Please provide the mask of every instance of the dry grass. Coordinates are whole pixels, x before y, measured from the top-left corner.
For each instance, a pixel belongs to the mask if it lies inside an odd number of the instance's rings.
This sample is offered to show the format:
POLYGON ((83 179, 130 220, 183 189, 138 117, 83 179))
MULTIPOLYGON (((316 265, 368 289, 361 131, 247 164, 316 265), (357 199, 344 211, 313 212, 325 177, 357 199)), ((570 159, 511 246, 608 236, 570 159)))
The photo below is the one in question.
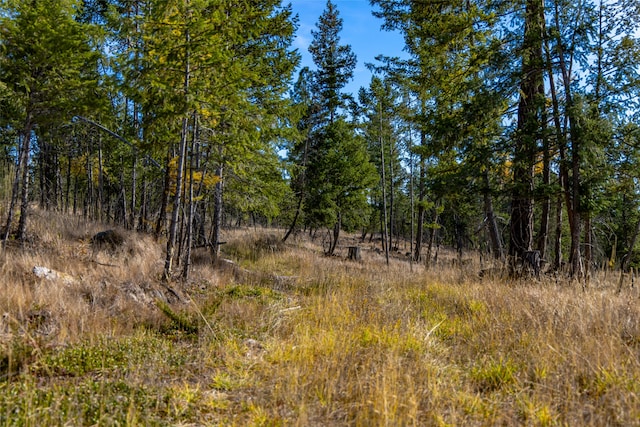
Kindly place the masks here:
POLYGON ((364 243, 362 263, 321 256, 320 242, 301 236, 283 246, 270 230, 229 230, 223 252, 238 263, 238 269, 219 271, 207 264, 205 254, 196 254, 191 282, 173 285, 177 291, 192 298, 188 303, 173 302, 159 280, 163 246, 147 236, 129 234, 124 247, 114 253, 93 253, 88 241, 95 232, 108 228, 52 214, 38 213, 32 224, 33 239, 26 248, 8 247, 0 263, 1 297, 0 421, 6 425, 401 425, 640 425, 640 301, 634 288, 616 294, 617 277, 596 275, 585 292, 581 285, 552 278, 510 281, 478 277, 479 259, 453 263, 455 256, 443 250, 440 263, 430 269, 410 264, 398 253, 387 267, 383 256, 364 243), (56 280, 37 278, 31 271, 36 264, 62 272, 56 280))

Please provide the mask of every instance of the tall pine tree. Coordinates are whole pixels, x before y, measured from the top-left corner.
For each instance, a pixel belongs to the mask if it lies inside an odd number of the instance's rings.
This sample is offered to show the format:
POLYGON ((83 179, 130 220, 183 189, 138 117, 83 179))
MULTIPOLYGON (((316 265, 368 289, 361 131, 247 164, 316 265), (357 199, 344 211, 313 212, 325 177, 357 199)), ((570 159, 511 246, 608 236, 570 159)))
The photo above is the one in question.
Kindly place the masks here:
POLYGON ((357 219, 362 217, 367 208, 366 193, 375 180, 375 170, 369 160, 364 140, 355 134, 355 128, 345 120, 345 107, 350 96, 342 92, 345 86, 352 78, 357 59, 349 45, 341 45, 339 33, 342 29, 342 20, 335 5, 329 0, 317 24, 317 30, 312 32, 313 40, 309 48, 317 69, 313 72, 311 87, 313 103, 312 111, 315 116, 310 119, 313 126, 309 131, 309 143, 305 149, 306 169, 305 211, 307 224, 313 228, 332 227, 330 243, 326 251, 328 255, 334 254, 342 225, 346 221, 351 224, 358 224, 357 219))

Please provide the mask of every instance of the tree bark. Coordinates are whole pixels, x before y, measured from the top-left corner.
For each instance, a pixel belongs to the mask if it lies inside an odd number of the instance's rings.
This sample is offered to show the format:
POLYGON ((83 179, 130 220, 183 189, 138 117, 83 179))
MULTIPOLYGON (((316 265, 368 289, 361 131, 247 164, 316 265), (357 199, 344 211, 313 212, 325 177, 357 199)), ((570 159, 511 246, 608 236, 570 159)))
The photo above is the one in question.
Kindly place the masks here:
POLYGON ((543 127, 543 135, 542 139, 543 143, 543 184, 542 205, 540 221, 540 226, 537 239, 537 248, 540 253, 540 257, 542 260, 546 259, 548 243, 549 227, 549 221, 551 209, 551 195, 550 193, 551 177, 550 163, 551 159, 549 143, 549 140, 546 134, 546 114, 545 114, 542 121, 543 127))
POLYGON ((332 256, 334 255, 337 244, 339 238, 341 227, 341 214, 342 213, 338 212, 338 217, 336 222, 333 228, 333 237, 328 255, 332 256))
POLYGON ((537 142, 541 134, 544 91, 542 74, 543 66, 542 56, 544 13, 543 5, 541 0, 528 0, 526 6, 522 78, 520 86, 520 99, 518 109, 518 119, 516 141, 516 146, 513 163, 513 178, 514 184, 512 193, 509 254, 513 259, 524 259, 525 252, 531 251, 533 240, 533 202, 534 172, 537 150, 537 142))
POLYGON ((504 252, 501 235, 498 227, 494 211, 490 189, 488 171, 483 172, 484 184, 485 182, 484 200, 485 212, 490 241, 493 254, 495 259, 504 259, 504 252))
POLYGON ((193 244, 193 225, 195 208, 194 203, 194 187, 193 182, 194 176, 195 158, 194 154, 197 135, 197 116, 194 112, 193 129, 190 151, 189 182, 187 193, 188 205, 188 215, 186 229, 186 237, 184 263, 183 267, 182 276, 183 280, 188 280, 191 263, 191 251, 193 244))
MULTIPOLYGON (((421 259, 421 253, 423 234, 424 221, 425 211, 424 202, 426 195, 425 181, 426 177, 426 168, 424 156, 420 154, 419 166, 420 172, 418 187, 418 198, 417 227, 415 239, 415 243, 414 260, 418 263, 421 259)), ((424 146, 426 142, 426 136, 423 130, 421 130, 421 146, 424 146)))
POLYGON ((426 268, 429 269, 431 265, 432 261, 432 253, 435 240, 437 232, 437 226, 439 219, 439 215, 438 211, 439 207, 439 200, 434 205, 434 213, 433 220, 431 226, 429 230, 429 239, 427 249, 426 264, 426 268))
POLYGON ((221 162, 216 169, 216 175, 219 181, 216 184, 214 199, 214 206, 212 230, 211 245, 212 260, 214 263, 218 260, 220 253, 222 221, 223 217, 223 166, 221 162))
POLYGON ((171 180, 171 170, 170 166, 173 152, 173 148, 170 148, 167 153, 164 182, 159 212, 154 232, 156 240, 160 237, 165 226, 167 208, 169 200, 169 196, 171 180))
POLYGON ((386 264, 389 265, 389 253, 390 247, 388 227, 387 209, 386 190, 385 167, 384 145, 382 135, 382 105, 380 104, 379 140, 380 146, 381 174, 382 193, 383 201, 382 205, 383 211, 382 215, 383 225, 382 229, 383 233, 383 244, 386 260, 386 264))
POLYGON ((290 235, 294 230, 296 226, 299 216, 301 212, 305 193, 306 179, 306 169, 308 158, 308 148, 309 140, 308 136, 305 140, 305 144, 304 148, 302 169, 300 179, 300 193, 297 206, 295 215, 293 220, 288 230, 282 240, 284 244, 286 242, 290 235))
MULTIPOLYGON (((557 196, 556 215, 555 243, 554 248, 554 259, 553 270, 557 271, 562 268, 562 226, 563 218, 562 214, 563 208, 563 192, 559 192, 557 196)), ((561 188, 564 184, 562 182, 562 174, 560 174, 561 188)))
MULTIPOLYGON (((173 204, 173 209, 170 223, 163 277, 164 281, 169 281, 171 277, 179 220, 179 216, 181 205, 181 197, 183 182, 184 167, 186 150, 188 127, 188 117, 182 118, 182 128, 178 159, 176 178, 176 189, 173 204)), ((185 78, 186 84, 188 87, 188 66, 185 78)))
MULTIPOLYGON (((182 126, 179 150, 177 171, 176 178, 176 187, 171 220, 169 231, 163 277, 165 281, 171 281, 172 266, 175 248, 177 231, 179 220, 179 216, 181 205, 181 196, 185 163, 188 134, 188 123, 189 119, 185 111, 185 115, 182 119, 182 126)), ((183 87, 185 99, 188 99, 189 93, 191 73, 190 60, 190 35, 188 27, 185 31, 185 45, 186 51, 185 56, 184 85, 183 87)))
MULTIPOLYGON (((28 179, 28 166, 31 135, 33 126, 31 113, 28 111, 22 134, 22 142, 20 147, 18 164, 15 173, 14 180, 12 186, 12 194, 5 227, 3 239, 3 245, 5 245, 11 232, 11 228, 15 213, 15 208, 17 203, 21 180, 24 186, 25 175, 28 179)), ((26 223, 26 216, 24 222, 26 223)))

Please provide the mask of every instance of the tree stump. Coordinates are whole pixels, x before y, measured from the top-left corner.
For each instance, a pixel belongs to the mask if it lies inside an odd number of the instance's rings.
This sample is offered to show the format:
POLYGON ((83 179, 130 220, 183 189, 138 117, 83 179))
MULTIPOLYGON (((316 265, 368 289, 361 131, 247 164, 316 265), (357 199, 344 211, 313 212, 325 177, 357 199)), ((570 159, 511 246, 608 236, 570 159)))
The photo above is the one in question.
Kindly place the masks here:
POLYGON ((351 260, 357 261, 361 261, 361 248, 358 246, 349 246, 348 249, 348 259, 351 260))

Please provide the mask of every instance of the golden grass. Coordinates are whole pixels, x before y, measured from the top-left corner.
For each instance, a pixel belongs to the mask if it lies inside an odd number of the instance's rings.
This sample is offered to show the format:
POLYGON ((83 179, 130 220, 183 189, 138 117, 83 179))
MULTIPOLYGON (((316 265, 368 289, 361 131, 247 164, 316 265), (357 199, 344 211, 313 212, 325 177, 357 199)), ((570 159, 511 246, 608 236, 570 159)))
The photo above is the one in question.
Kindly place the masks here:
POLYGON ((7 425, 394 425, 640 425, 640 302, 636 290, 627 288, 617 295, 617 277, 596 275, 585 292, 580 285, 553 278, 530 280, 479 279, 479 259, 454 264, 452 255, 443 251, 440 263, 427 271, 420 265, 411 266, 397 255, 387 267, 384 258, 365 243, 362 263, 322 256, 319 244, 303 237, 282 246, 270 230, 227 230, 223 251, 251 275, 215 270, 199 253, 190 282, 171 285, 186 298, 182 303, 171 300, 159 280, 162 267, 162 245, 148 236, 129 234, 124 248, 114 254, 93 252, 87 243, 92 234, 106 227, 39 211, 31 226, 33 238, 26 248, 10 247, 0 256, 1 297, 0 422, 7 425), (34 277, 33 265, 47 266, 74 279, 66 283, 34 277))

